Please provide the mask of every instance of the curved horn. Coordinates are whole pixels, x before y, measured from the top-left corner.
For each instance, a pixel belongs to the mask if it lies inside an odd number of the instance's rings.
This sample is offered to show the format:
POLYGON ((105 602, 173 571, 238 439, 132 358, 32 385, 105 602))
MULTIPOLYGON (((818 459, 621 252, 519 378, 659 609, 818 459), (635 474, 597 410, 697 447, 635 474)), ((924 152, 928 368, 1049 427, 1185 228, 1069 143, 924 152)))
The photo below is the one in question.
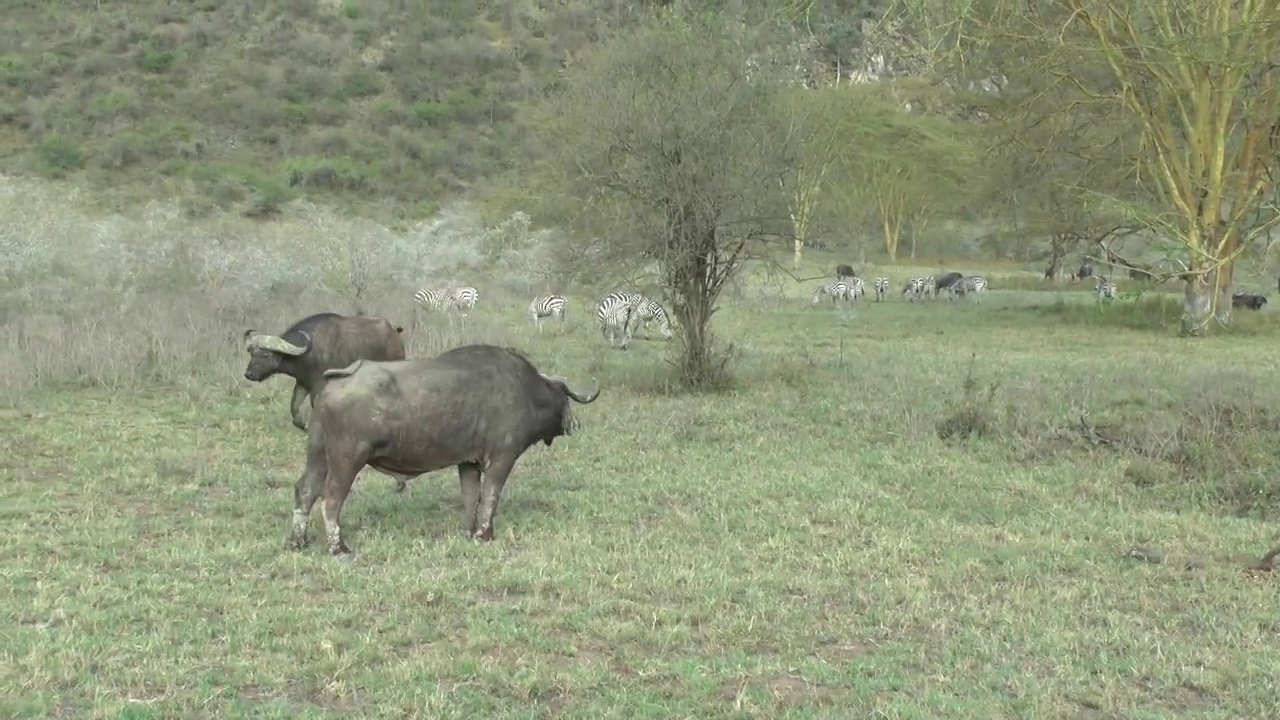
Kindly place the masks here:
POLYGON ((543 379, 550 383, 559 387, 572 399, 581 404, 588 404, 596 400, 600 393, 600 387, 595 378, 592 378, 592 390, 584 394, 579 394, 572 389, 565 378, 557 376, 550 376, 539 373, 543 379))
POLYGON ((310 343, 310 337, 304 332, 301 334, 307 344, 303 346, 295 345, 277 336, 258 334, 246 338, 247 346, 250 349, 260 348, 284 355, 299 356, 306 352, 310 343))

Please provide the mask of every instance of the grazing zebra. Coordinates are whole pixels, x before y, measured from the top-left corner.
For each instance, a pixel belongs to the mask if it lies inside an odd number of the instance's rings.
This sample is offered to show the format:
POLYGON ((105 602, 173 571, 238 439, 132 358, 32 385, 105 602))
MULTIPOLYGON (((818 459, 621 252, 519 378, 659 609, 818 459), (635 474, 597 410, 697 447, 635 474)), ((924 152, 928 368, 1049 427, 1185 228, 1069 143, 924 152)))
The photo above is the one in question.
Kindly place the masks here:
POLYGON ((453 298, 453 292, 450 290, 436 290, 422 289, 414 294, 414 301, 425 309, 430 310, 446 310, 452 304, 453 298))
POLYGON ((543 295, 535 298, 529 305, 529 312, 535 325, 540 333, 542 332, 542 319, 546 317, 556 317, 559 321, 562 332, 565 326, 567 299, 559 295, 543 295))
POLYGON ((924 279, 924 285, 921 292, 925 298, 937 298, 939 295, 938 283, 936 277, 931 276, 924 279))
POLYGON ((611 293, 603 298, 598 305, 596 313, 603 336, 609 339, 611 348, 616 345, 625 350, 631 338, 631 329, 633 314, 635 310, 629 293, 611 293))
POLYGON ((815 305, 819 303, 824 295, 830 297, 834 306, 838 299, 843 299, 848 300, 851 295, 850 282, 843 280, 835 280, 826 282, 816 288, 812 296, 811 304, 815 305))
POLYGON ((929 279, 922 277, 908 279, 901 294, 907 297, 908 301, 914 301, 920 298, 921 294, 925 294, 929 279))
POLYGON ((656 301, 638 292, 616 294, 625 296, 633 308, 632 319, 644 333, 644 339, 649 340, 648 327, 650 322, 656 323, 663 338, 670 339, 674 336, 671 320, 666 310, 656 301))
POLYGON ((889 278, 884 277, 876 277, 873 284, 876 297, 876 301, 880 302, 884 300, 891 286, 889 278))
POLYGON ((972 276, 959 279, 950 286, 953 298, 956 295, 964 296, 971 293, 974 297, 975 301, 980 302, 981 293, 985 291, 988 286, 987 280, 979 276, 972 276))
POLYGON ((1096 278, 1095 283, 1095 292, 1097 300, 1112 300, 1116 297, 1117 291, 1117 287, 1115 283, 1107 279, 1100 278, 1096 278))
POLYGON ((477 288, 467 286, 454 289, 451 291, 452 295, 451 302, 452 307, 465 317, 468 311, 474 309, 479 297, 477 288))

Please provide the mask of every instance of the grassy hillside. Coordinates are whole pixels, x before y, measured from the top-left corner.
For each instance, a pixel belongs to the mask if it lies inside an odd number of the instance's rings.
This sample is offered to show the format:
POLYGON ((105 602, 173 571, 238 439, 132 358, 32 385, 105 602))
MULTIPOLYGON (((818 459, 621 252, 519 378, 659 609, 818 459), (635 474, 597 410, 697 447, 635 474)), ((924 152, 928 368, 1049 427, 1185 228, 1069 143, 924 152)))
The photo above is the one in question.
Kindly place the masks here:
POLYGON ((628 4, 590 0, 558 3, 358 0, 249 0, 230 4, 206 0, 75 3, 26 0, 8 4, 0 54, 0 172, 88 180, 105 204, 117 206, 158 197, 180 197, 197 216, 218 207, 268 215, 285 200, 303 193, 331 202, 380 206, 383 215, 410 217, 426 215, 449 197, 513 161, 512 121, 517 104, 544 92, 579 47, 638 17, 628 4))

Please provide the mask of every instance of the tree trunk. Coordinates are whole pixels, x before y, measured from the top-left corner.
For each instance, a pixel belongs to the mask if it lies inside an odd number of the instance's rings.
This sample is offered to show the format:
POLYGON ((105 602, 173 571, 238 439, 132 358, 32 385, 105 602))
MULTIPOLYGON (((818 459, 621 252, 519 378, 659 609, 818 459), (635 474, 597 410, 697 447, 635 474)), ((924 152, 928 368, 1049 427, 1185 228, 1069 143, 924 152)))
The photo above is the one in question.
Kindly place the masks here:
POLYGON ((1231 285, 1233 274, 1233 263, 1227 263, 1202 275, 1191 275, 1186 282, 1184 293, 1184 310, 1181 326, 1181 335, 1191 337, 1199 337, 1207 334, 1215 322, 1225 325, 1229 324, 1231 317, 1231 285))
POLYGON ((796 237, 794 241, 793 268, 798 270, 802 262, 803 251, 804 247, 804 239, 800 237, 796 237))

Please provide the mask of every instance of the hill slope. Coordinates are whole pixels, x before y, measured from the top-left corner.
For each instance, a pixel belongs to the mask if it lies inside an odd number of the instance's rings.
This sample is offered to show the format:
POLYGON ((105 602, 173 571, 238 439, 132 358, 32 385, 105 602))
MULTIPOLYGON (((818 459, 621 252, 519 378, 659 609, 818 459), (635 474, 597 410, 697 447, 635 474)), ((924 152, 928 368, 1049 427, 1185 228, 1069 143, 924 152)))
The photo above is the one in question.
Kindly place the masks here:
POLYGON ((579 47, 635 20, 643 10, 604 0, 553 3, 374 0, 249 0, 242 2, 139 0, 127 3, 76 4, 20 0, 7 10, 0 62, 0 172, 78 178, 100 188, 104 204, 119 205, 157 197, 182 197, 194 215, 219 207, 263 215, 299 192, 400 217, 419 216, 512 160, 515 105, 544 92, 579 47))

